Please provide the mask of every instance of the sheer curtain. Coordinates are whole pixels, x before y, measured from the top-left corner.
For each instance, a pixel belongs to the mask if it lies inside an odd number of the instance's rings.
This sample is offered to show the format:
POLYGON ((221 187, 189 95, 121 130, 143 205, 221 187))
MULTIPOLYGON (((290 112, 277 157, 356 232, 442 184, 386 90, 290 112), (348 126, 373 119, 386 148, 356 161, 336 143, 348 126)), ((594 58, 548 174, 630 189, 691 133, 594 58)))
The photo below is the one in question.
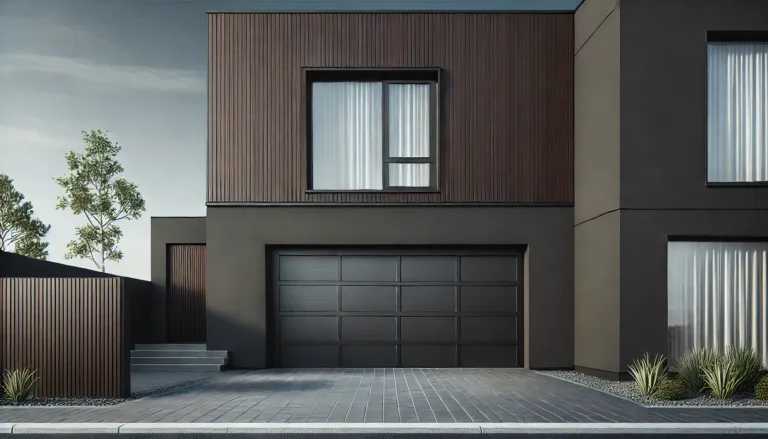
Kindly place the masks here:
POLYGON ((312 188, 322 190, 379 190, 383 188, 382 173, 382 84, 373 82, 317 82, 312 84, 312 188))
MULTIPOLYGON (((430 84, 389 84, 389 106, 389 156, 400 158, 425 158, 430 156, 430 84)), ((430 180, 430 165, 425 163, 394 163, 389 165, 389 185, 394 186, 425 187, 429 186, 430 180)))
POLYGON ((693 348, 710 348, 722 352, 729 346, 754 348, 763 362, 768 366, 768 314, 766 298, 768 274, 768 243, 706 242, 669 242, 668 247, 668 303, 669 357, 672 362, 693 348))
POLYGON ((709 43, 708 48, 708 180, 712 182, 751 182, 768 181, 768 43, 709 43))

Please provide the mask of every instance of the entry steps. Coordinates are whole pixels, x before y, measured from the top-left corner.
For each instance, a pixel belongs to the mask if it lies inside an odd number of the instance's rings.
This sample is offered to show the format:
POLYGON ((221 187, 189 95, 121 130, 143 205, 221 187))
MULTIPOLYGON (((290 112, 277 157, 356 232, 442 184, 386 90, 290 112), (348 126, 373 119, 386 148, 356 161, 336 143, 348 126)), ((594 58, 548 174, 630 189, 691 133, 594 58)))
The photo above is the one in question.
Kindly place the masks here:
POLYGON ((229 358, 228 351, 208 351, 206 344, 137 344, 131 352, 131 371, 154 372, 212 372, 224 370, 229 364, 229 358))

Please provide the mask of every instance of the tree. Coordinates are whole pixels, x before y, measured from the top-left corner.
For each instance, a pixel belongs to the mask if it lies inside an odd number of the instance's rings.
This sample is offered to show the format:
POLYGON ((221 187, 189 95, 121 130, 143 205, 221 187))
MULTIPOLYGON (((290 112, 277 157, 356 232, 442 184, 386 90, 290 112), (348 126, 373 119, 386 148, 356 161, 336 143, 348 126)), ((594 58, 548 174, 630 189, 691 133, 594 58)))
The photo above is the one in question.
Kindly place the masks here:
POLYGON ((125 170, 116 158, 121 149, 119 145, 109 140, 105 133, 99 130, 82 133, 85 146, 85 153, 68 152, 65 157, 69 171, 68 176, 54 179, 65 191, 65 195, 58 198, 57 209, 65 210, 69 209, 76 215, 84 215, 87 221, 84 225, 76 228, 76 239, 67 244, 66 259, 90 259, 100 271, 104 272, 106 261, 119 262, 124 254, 117 248, 123 233, 116 223, 123 220, 134 220, 140 218, 145 209, 145 202, 138 190, 137 185, 119 177, 125 170))
POLYGON ((13 179, 5 174, 0 174, 0 251, 13 252, 29 257, 45 260, 48 254, 47 248, 49 243, 44 239, 52 226, 44 224, 40 219, 33 218, 34 212, 31 202, 25 200, 24 195, 14 188, 13 179))

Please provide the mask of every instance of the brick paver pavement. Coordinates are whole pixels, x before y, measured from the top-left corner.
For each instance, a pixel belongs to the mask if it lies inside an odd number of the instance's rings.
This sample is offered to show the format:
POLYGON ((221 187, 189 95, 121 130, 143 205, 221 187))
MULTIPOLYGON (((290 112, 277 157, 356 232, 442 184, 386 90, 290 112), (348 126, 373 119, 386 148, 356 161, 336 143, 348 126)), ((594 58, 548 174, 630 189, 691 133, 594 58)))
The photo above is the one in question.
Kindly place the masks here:
POLYGON ((107 407, 0 408, 0 422, 269 422, 347 422, 441 422, 454 423, 479 422, 768 422, 768 408, 647 408, 629 401, 541 374, 521 369, 271 369, 260 371, 234 371, 221 373, 218 377, 168 393, 107 407))

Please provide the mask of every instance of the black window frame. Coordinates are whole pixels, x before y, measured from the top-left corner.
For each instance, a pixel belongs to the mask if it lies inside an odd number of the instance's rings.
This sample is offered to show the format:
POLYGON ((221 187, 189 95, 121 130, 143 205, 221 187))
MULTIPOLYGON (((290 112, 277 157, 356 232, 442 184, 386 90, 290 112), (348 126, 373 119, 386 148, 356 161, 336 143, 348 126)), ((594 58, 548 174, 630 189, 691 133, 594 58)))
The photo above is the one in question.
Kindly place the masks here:
POLYGON ((415 68, 302 68, 305 115, 305 129, 307 193, 434 193, 440 191, 439 165, 440 99, 440 68, 425 67, 415 68), (318 189, 313 188, 312 161, 313 152, 312 137, 312 84, 318 82, 373 82, 382 83, 382 189, 342 189, 338 190, 318 189), (430 133, 429 157, 393 157, 389 155, 389 88, 390 84, 430 84, 430 133), (393 186, 389 184, 389 166, 398 163, 414 163, 429 164, 429 186, 393 186))
MULTIPOLYGON (((706 97, 705 126, 704 139, 705 137, 704 162, 704 183, 706 188, 755 188, 768 187, 768 180, 762 181, 737 181, 731 182, 709 181, 709 167, 710 163, 709 152, 709 81, 708 54, 705 54, 705 65, 706 77, 704 93, 706 97)), ((705 51, 707 52, 710 44, 725 43, 751 43, 768 44, 768 31, 750 30, 735 31, 725 30, 719 30, 717 31, 707 31, 705 51)))

